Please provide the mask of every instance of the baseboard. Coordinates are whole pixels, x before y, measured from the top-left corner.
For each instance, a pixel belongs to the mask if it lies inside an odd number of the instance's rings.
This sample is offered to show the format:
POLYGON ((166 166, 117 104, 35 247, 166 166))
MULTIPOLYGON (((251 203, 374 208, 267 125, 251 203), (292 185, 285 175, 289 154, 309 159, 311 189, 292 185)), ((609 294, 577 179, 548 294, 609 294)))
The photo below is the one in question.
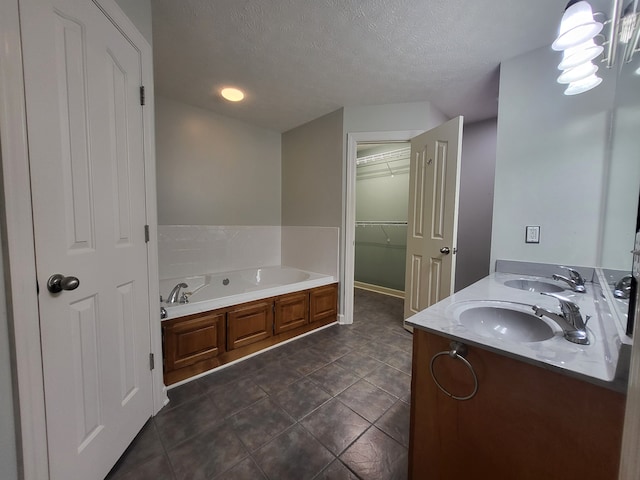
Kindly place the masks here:
POLYGON ((405 292, 403 291, 393 289, 376 285, 366 283, 357 281, 354 281, 354 287, 387 295, 395 297, 405 299, 405 292))

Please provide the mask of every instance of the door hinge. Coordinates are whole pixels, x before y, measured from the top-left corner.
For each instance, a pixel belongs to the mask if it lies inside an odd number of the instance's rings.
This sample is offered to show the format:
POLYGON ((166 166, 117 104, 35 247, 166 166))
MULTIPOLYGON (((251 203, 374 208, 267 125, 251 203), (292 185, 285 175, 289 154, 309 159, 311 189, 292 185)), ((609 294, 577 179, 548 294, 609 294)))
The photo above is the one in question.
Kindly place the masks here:
POLYGON ((154 353, 151 353, 149 354, 150 370, 154 370, 155 368, 155 362, 154 353))
POLYGON ((145 225, 144 228, 145 239, 145 243, 149 243, 150 239, 150 232, 149 225, 145 225))
POLYGON ((145 88, 144 86, 140 86, 140 105, 143 106, 145 105, 145 88))

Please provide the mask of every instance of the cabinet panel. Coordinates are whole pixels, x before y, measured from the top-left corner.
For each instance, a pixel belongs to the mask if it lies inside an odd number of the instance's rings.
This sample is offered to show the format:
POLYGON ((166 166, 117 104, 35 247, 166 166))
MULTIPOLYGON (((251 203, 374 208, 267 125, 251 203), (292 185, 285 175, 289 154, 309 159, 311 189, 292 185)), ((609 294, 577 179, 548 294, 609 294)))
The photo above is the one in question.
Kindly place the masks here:
POLYGON ((225 331, 224 312, 211 312, 203 315, 196 315, 163 322, 164 348, 164 358, 165 372, 183 368, 214 357, 225 351, 225 331))
POLYGON ((314 322, 332 317, 337 320, 338 285, 336 284, 316 288, 310 291, 310 322, 314 322))
POLYGON ((309 292, 298 292, 280 297, 275 300, 275 324, 274 333, 277 334, 306 325, 309 320, 309 292))
POLYGON ((228 311, 227 316, 228 339, 227 348, 231 350, 265 339, 273 335, 273 299, 268 301, 261 301, 236 307, 228 311))
MULTIPOLYGON (((429 371, 429 365, 434 353, 449 350, 449 340, 415 328, 414 333, 410 447, 410 478, 415 480, 473 478, 517 479, 522 480, 558 480, 571 479, 608 480, 617 478, 625 395, 475 347, 469 347, 467 358, 477 373, 479 385, 477 395, 467 401, 457 401, 448 397, 436 387, 429 371)), ((441 383, 456 395, 469 394, 473 388, 473 379, 463 363, 442 355, 434 365, 434 372, 441 383)))

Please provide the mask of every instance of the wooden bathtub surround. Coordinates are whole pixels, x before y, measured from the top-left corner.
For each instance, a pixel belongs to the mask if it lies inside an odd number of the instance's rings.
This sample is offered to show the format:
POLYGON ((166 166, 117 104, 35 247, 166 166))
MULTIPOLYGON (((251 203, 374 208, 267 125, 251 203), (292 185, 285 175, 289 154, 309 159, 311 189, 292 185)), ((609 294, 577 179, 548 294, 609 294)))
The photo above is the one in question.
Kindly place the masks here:
POLYGON ((336 321, 337 317, 338 283, 242 304, 198 314, 163 321, 162 324, 165 384, 169 385, 254 353, 336 321))
MULTIPOLYGON (((416 328, 414 334, 410 445, 409 450, 409 478, 415 480, 477 478, 532 480, 609 480, 617 478, 625 403, 623 394, 474 347, 469 347, 467 357, 478 375, 479 387, 476 397, 466 401, 453 400, 440 391, 431 378, 429 364, 434 354, 450 349, 450 340, 416 328)), ((473 378, 462 362, 442 355, 435 362, 434 369, 439 382, 454 395, 468 395, 473 389, 473 378)))

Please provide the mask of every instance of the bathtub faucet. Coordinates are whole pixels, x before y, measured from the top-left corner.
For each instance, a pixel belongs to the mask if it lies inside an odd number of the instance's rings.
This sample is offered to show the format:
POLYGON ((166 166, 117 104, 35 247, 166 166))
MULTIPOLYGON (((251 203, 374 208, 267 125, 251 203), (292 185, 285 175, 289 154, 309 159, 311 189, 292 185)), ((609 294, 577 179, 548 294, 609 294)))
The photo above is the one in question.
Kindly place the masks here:
POLYGON ((184 294, 181 298, 180 293, 181 288, 188 288, 188 285, 185 283, 179 283, 172 289, 166 302, 170 304, 175 303, 185 303, 186 297, 184 294))

